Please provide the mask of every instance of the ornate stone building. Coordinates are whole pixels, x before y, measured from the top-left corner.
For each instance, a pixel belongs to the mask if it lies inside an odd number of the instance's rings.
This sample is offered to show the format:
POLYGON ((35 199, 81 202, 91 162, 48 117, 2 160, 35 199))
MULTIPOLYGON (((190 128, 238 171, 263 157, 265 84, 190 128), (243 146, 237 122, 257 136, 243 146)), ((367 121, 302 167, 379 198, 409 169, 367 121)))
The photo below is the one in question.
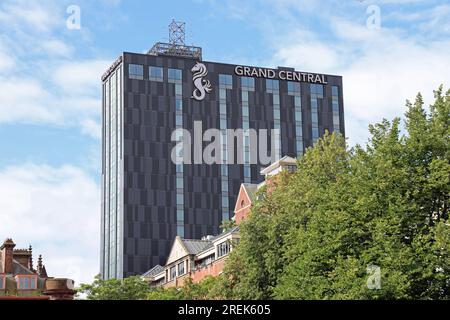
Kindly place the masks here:
POLYGON ((72 300, 75 293, 74 286, 74 281, 69 279, 59 279, 48 277, 41 255, 39 255, 36 267, 34 267, 32 249, 30 245, 28 249, 15 249, 16 244, 10 239, 6 239, 0 247, 0 300, 24 299, 43 300, 72 300))

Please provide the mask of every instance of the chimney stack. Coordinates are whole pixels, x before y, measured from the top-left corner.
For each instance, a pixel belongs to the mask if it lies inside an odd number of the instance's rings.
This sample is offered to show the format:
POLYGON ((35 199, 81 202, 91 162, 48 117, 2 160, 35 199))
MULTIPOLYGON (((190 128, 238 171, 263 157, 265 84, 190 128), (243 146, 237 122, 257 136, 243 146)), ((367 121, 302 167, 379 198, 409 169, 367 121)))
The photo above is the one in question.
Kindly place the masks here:
POLYGON ((0 252, 2 267, 4 273, 9 274, 13 273, 13 258, 15 243, 9 238, 4 241, 0 248, 0 252))

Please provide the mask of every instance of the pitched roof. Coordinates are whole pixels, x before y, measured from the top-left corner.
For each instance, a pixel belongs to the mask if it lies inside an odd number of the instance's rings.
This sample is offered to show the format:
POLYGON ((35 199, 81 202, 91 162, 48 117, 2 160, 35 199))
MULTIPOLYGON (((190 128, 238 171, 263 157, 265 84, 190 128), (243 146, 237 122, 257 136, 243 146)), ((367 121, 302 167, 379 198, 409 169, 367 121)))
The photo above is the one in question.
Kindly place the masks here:
POLYGON ((205 240, 185 239, 181 239, 185 247, 189 254, 196 254, 200 252, 205 248, 212 242, 209 240, 205 240))
POLYGON ((20 263, 13 259, 13 274, 16 275, 34 275, 35 273, 30 270, 22 265, 20 263))
POLYGON ((160 265, 157 265, 155 266, 146 272, 141 276, 145 277, 151 277, 161 273, 164 272, 165 268, 160 265))

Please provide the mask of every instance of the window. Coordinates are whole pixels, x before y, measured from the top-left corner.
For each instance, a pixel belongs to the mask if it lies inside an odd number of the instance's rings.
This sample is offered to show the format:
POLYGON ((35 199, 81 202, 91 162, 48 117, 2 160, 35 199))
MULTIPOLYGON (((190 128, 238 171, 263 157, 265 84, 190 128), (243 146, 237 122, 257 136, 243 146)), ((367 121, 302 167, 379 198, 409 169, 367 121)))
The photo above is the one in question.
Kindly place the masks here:
POLYGON ((177 177, 176 180, 176 188, 178 189, 182 189, 184 186, 184 179, 181 177, 177 177))
POLYGON ((182 115, 176 115, 176 125, 178 126, 182 126, 183 122, 183 120, 182 115))
POLYGON ((332 94, 333 96, 337 96, 339 95, 338 92, 338 87, 336 86, 332 86, 332 94))
POLYGON ((182 70, 178 69, 168 69, 168 81, 171 82, 181 82, 182 78, 182 70))
POLYGON ((176 277, 176 266, 174 266, 170 268, 170 280, 174 280, 176 277))
POLYGON ((180 99, 176 99, 176 110, 178 111, 182 111, 182 100, 180 99))
POLYGON ((184 274, 185 274, 185 263, 184 261, 178 264, 178 275, 180 276, 184 274))
POLYGON ((232 76, 230 75, 223 74, 219 74, 219 84, 220 86, 224 86, 231 89, 232 85, 232 76))
POLYGON ((228 241, 225 241, 217 246, 217 256, 220 257, 227 255, 230 251, 230 245, 228 241))
POLYGON ((300 94, 300 83, 296 82, 288 81, 287 86, 288 84, 288 94, 292 95, 299 94, 300 94))
POLYGON ((241 86, 249 91, 253 91, 255 86, 254 79, 255 78, 247 77, 241 77, 241 86))
POLYGON ((177 96, 181 96, 182 94, 182 85, 180 84, 176 84, 175 87, 175 95, 177 96))
POLYGON ((317 127, 313 127, 312 130, 312 136, 314 141, 316 141, 319 137, 319 129, 317 127))
POLYGON ((33 276, 18 276, 16 277, 17 285, 19 290, 32 290, 37 289, 37 277, 33 276))
POLYGON ((222 179, 222 191, 224 192, 228 192, 228 181, 223 181, 222 179))
POLYGON ((248 91, 243 91, 242 94, 242 100, 243 102, 247 102, 248 104, 249 98, 248 91))
POLYGON ((222 205, 226 205, 228 208, 228 203, 229 201, 228 196, 224 195, 223 197, 222 195, 222 205))
POLYGON ((5 289, 5 277, 1 275, 0 276, 0 289, 5 289))
POLYGON ((319 84, 311 84, 311 94, 314 95, 318 95, 318 98, 323 98, 323 85, 319 84))
POLYGON ((178 224, 177 227, 177 235, 183 238, 184 238, 184 225, 182 224, 178 224))
POLYGON ((332 107, 333 119, 333 123, 334 131, 340 132, 339 112, 339 91, 337 86, 332 86, 332 107))
POLYGON ((247 178, 251 178, 251 171, 249 166, 244 166, 244 177, 247 178))
POLYGON ((184 221, 184 211, 180 209, 177 209, 177 221, 182 221, 180 222, 184 221))
POLYGON ((129 64, 129 78, 132 79, 143 80, 143 66, 141 65, 133 64, 129 64))
POLYGON ((149 69, 149 79, 153 81, 158 81, 162 82, 163 80, 163 68, 161 67, 156 67, 150 66, 149 69))
POLYGON ((277 80, 270 79, 266 79, 266 86, 267 92, 279 91, 279 81, 277 80))

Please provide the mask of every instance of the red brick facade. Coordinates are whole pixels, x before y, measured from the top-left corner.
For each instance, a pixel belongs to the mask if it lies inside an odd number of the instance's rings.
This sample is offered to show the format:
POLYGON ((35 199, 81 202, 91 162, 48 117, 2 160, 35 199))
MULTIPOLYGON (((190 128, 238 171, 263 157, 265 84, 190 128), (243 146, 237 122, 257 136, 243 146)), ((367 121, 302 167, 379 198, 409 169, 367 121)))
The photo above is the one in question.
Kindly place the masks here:
POLYGON ((216 276, 220 275, 223 271, 225 265, 226 257, 223 258, 215 261, 211 264, 207 266, 197 270, 192 273, 191 275, 193 283, 197 283, 201 281, 205 278, 209 276, 216 276))
POLYGON ((236 225, 240 225, 241 222, 247 217, 250 212, 252 203, 252 200, 247 189, 243 183, 240 188, 240 189, 236 202, 235 210, 234 211, 235 215, 234 217, 236 225))

